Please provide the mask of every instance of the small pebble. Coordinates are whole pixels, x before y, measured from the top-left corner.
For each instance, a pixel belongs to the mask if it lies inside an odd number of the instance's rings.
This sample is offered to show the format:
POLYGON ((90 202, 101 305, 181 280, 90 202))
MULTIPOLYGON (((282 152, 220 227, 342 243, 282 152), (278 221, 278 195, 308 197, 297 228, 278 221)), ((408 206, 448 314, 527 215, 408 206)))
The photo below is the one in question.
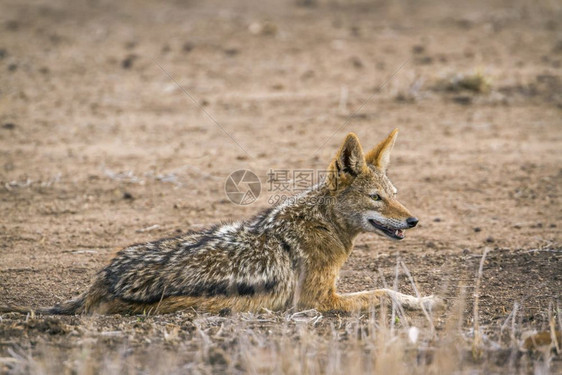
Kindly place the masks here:
POLYGON ((357 57, 353 57, 351 60, 352 63, 355 68, 360 69, 364 67, 364 65, 362 61, 357 57))
POLYGON ((472 97, 468 96, 460 95, 462 96, 456 96, 452 98, 452 101, 458 104, 464 105, 468 105, 472 103, 472 97))
POLYGON ((194 48, 194 44, 190 42, 185 42, 182 47, 182 50, 186 53, 187 53, 191 52, 194 48))
POLYGON ((414 45, 412 48, 412 53, 417 54, 421 54, 425 52, 425 47, 422 45, 414 45))
POLYGON ((129 54, 124 60, 122 60, 121 64, 122 68, 127 69, 128 69, 132 68, 133 64, 137 57, 137 56, 133 54, 129 54))
POLYGON ((225 54, 229 56, 234 56, 239 54, 240 52, 240 50, 236 48, 226 48, 224 51, 225 54))

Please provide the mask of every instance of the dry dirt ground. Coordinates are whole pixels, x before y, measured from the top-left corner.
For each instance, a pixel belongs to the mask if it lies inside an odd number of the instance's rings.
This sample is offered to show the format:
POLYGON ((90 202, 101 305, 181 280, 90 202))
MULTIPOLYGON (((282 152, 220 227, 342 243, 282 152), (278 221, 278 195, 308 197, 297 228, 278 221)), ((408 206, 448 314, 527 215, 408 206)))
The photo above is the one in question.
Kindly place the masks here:
MULTIPOLYGON (((97 272, 119 247, 202 227, 218 221, 245 218, 269 206, 274 193, 266 181, 269 170, 325 169, 347 132, 356 132, 365 148, 372 147, 396 126, 400 129, 389 174, 400 191, 400 200, 420 218, 419 226, 398 243, 370 235, 360 236, 338 284, 342 291, 356 291, 394 283, 396 262, 404 261, 422 293, 444 295, 450 307, 460 295, 466 300, 462 324, 471 328, 476 275, 483 252, 489 250, 482 272, 479 322, 482 327, 499 328, 517 305, 516 323, 523 329, 545 330, 562 302, 562 6, 554 1, 415 2, 318 0, 312 7, 288 1, 40 1, 0 0, 0 305, 49 306, 83 292, 97 272), (229 173, 241 169, 252 169, 263 181, 262 195, 250 206, 235 206, 226 197, 223 186, 229 173)), ((41 346, 82 337, 79 331, 63 327, 92 325, 102 333, 130 329, 139 323, 137 317, 28 319, 9 313, 0 320, 0 357, 13 357, 14 348, 34 350, 41 346)), ((397 280, 400 291, 413 291, 402 267, 397 280)), ((158 328, 169 325, 151 317, 158 328)), ((132 347, 146 351, 146 341, 132 347)))

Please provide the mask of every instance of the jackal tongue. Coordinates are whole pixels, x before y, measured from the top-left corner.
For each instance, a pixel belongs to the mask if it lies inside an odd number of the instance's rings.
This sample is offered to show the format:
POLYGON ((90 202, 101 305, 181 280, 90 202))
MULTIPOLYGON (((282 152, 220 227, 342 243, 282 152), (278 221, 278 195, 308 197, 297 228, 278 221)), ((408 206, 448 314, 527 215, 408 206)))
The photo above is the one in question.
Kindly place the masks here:
POLYGON ((404 238, 404 231, 401 229, 399 229, 395 231, 395 234, 397 237, 404 238))

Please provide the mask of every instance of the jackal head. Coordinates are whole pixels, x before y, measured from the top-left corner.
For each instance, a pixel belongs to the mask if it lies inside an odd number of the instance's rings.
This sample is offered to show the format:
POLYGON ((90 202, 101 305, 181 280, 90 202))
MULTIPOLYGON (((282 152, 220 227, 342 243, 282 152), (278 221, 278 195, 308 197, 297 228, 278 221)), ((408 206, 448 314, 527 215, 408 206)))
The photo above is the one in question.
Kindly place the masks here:
POLYGON ((416 226, 418 221, 396 198, 397 190, 386 175, 392 149, 399 129, 395 129, 388 137, 365 155, 356 135, 352 133, 348 134, 343 144, 329 166, 329 171, 326 183, 331 192, 333 199, 333 208, 338 219, 348 228, 356 232, 372 232, 395 239, 400 240, 404 238, 404 230, 416 226))

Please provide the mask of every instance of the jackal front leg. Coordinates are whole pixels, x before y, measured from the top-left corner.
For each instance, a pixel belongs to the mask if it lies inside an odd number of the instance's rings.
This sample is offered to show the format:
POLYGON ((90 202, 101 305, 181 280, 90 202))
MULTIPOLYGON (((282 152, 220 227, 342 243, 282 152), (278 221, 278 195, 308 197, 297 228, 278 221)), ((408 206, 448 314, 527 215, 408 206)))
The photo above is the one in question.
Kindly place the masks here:
POLYGON ((428 311, 434 310, 443 307, 443 301, 438 297, 432 295, 420 298, 404 294, 388 289, 379 289, 372 291, 366 291, 353 293, 337 294, 332 297, 328 303, 332 307, 326 306, 328 310, 339 310, 348 311, 367 310, 371 307, 380 305, 384 300, 393 301, 406 309, 413 310, 421 310, 422 306, 428 311))

